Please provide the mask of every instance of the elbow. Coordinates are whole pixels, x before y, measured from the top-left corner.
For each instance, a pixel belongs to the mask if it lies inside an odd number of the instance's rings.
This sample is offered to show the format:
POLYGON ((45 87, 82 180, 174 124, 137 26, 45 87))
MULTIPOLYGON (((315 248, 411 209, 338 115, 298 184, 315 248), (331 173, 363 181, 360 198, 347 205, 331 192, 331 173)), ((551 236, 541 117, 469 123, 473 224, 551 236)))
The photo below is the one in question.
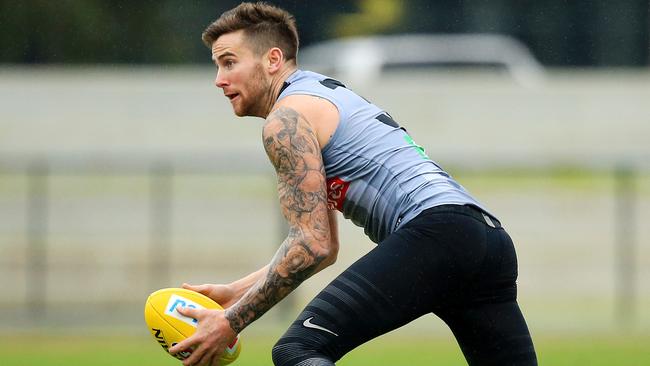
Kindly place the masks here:
POLYGON ((329 266, 335 263, 338 257, 339 248, 339 244, 338 241, 333 241, 333 240, 329 242, 329 244, 324 259, 322 263, 323 263, 325 267, 329 266))

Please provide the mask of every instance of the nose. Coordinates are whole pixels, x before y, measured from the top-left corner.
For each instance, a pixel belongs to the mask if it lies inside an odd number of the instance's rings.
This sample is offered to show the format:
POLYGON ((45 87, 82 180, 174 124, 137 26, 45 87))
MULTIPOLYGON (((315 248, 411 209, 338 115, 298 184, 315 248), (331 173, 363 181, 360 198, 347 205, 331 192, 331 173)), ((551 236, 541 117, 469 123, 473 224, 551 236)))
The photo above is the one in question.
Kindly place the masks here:
POLYGON ((224 76, 222 72, 218 71, 215 79, 215 86, 219 88, 222 88, 228 85, 228 83, 224 76))

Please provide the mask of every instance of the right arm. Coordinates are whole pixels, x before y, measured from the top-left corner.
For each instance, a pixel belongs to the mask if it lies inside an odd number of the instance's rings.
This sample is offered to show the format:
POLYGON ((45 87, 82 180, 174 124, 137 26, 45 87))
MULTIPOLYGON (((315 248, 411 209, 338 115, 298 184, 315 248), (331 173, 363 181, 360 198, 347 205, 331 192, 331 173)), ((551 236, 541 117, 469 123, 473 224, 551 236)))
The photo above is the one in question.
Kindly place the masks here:
MULTIPOLYGON (((227 308, 238 301, 249 289, 264 277, 269 270, 269 264, 262 268, 240 279, 229 284, 212 284, 192 285, 184 283, 183 288, 198 292, 212 299, 221 305, 222 307, 227 308)), ((332 253, 317 267, 316 272, 317 272, 332 264, 336 261, 339 246, 338 229, 336 211, 329 210, 328 214, 328 218, 330 230, 330 237, 332 253)))
POLYGON ((235 303, 268 271, 268 265, 230 284, 212 284, 192 285, 185 283, 181 286, 186 289, 198 292, 210 298, 226 309, 235 303))
MULTIPOLYGON (((336 261, 338 253, 339 243, 338 227, 336 215, 336 211, 332 210, 328 210, 328 217, 330 232, 330 254, 316 269, 316 273, 332 264, 336 261)), ((247 276, 228 285, 237 301, 239 299, 258 281, 263 278, 269 269, 269 264, 259 270, 248 275, 247 276)))
POLYGON ((335 261, 338 251, 338 234, 330 227, 335 215, 327 209, 327 192, 324 166, 317 136, 311 125, 299 111, 301 107, 297 105, 296 109, 289 107, 280 107, 270 114, 264 127, 263 138, 265 148, 278 176, 278 190, 282 212, 289 225, 288 235, 267 267, 240 280, 236 281, 228 303, 233 303, 225 311, 202 309, 180 308, 178 313, 197 319, 199 324, 195 334, 170 348, 169 352, 173 354, 194 348, 193 354, 182 363, 190 366, 205 357, 213 358, 219 356, 243 329, 258 318, 309 277, 335 261), (241 292, 245 293, 235 302, 235 296, 241 292))
MULTIPOLYGON (((269 272, 269 264, 262 268, 240 279, 229 284, 205 284, 196 286, 187 284, 183 284, 183 288, 195 291, 203 294, 218 302, 223 308, 228 308, 242 298, 254 285, 262 280, 269 272)), ((336 261, 339 246, 338 223, 337 225, 336 211, 332 210, 327 210, 327 220, 329 224, 329 246, 330 253, 325 259, 316 266, 314 273, 318 272, 336 261)))
POLYGON ((309 277, 334 262, 338 249, 338 242, 332 239, 330 223, 332 216, 327 208, 327 194, 324 166, 317 137, 311 125, 296 108, 281 106, 269 115, 263 131, 264 146, 278 176, 278 190, 282 212, 288 223, 289 229, 288 235, 276 253, 263 276, 232 306, 226 311, 225 315, 234 331, 238 333, 268 310, 309 277))

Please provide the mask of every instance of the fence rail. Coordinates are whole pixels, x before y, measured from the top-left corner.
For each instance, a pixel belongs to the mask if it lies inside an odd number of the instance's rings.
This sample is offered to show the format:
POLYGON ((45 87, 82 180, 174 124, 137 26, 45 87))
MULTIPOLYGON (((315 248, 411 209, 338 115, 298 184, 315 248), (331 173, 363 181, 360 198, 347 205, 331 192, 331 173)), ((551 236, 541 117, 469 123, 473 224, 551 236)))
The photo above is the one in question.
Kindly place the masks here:
MULTIPOLYGON (((176 205, 179 188, 175 182, 182 176, 216 177, 243 176, 255 177, 272 196, 274 181, 272 172, 263 157, 239 154, 236 162, 230 156, 200 155, 180 157, 135 157, 131 155, 121 155, 37 157, 16 157, 0 159, 0 180, 9 176, 24 176, 26 198, 25 253, 25 297, 21 302, 27 306, 29 317, 39 324, 47 322, 48 294, 53 285, 50 279, 51 268, 49 259, 54 249, 50 246, 52 203, 56 198, 52 196, 53 179, 67 176, 80 177, 125 177, 132 176, 145 177, 149 192, 146 198, 148 210, 148 238, 146 288, 153 289, 167 286, 174 281, 171 271, 174 266, 172 256, 175 250, 172 244, 176 205)), ((611 193, 615 202, 615 236, 612 261, 615 277, 613 281, 616 286, 614 308, 616 323, 625 328, 634 328, 639 318, 638 304, 640 283, 636 258, 639 252, 639 190, 636 183, 642 170, 631 164, 620 164, 610 167, 611 178, 615 183, 611 193)), ((270 212, 275 212, 273 228, 274 242, 278 243, 284 238, 284 224, 276 209, 267 206, 270 212)), ((555 167, 551 166, 536 171, 526 170, 525 174, 543 177, 553 174, 555 167)), ((247 216, 263 215, 258 212, 244 212, 247 216)), ((269 197, 269 205, 275 205, 274 197, 269 197)), ((455 166, 456 170, 463 171, 463 166, 455 166)), ((470 171, 477 172, 476 167, 471 167, 470 171)), ((290 303, 284 309, 292 308, 290 303)), ((0 187, 0 200, 3 194, 0 187)), ((260 235, 269 235, 268 231, 260 235)), ((516 170, 522 167, 511 167, 516 170)))

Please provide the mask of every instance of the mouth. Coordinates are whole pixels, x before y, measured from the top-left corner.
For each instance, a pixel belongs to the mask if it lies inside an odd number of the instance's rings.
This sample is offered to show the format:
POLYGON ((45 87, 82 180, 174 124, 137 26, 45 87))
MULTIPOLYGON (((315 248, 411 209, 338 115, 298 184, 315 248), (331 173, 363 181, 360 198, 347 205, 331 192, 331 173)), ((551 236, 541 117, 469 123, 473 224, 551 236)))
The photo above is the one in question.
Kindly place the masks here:
POLYGON ((225 95, 231 102, 235 100, 233 99, 235 99, 240 95, 237 93, 228 93, 230 94, 225 94, 225 95))

